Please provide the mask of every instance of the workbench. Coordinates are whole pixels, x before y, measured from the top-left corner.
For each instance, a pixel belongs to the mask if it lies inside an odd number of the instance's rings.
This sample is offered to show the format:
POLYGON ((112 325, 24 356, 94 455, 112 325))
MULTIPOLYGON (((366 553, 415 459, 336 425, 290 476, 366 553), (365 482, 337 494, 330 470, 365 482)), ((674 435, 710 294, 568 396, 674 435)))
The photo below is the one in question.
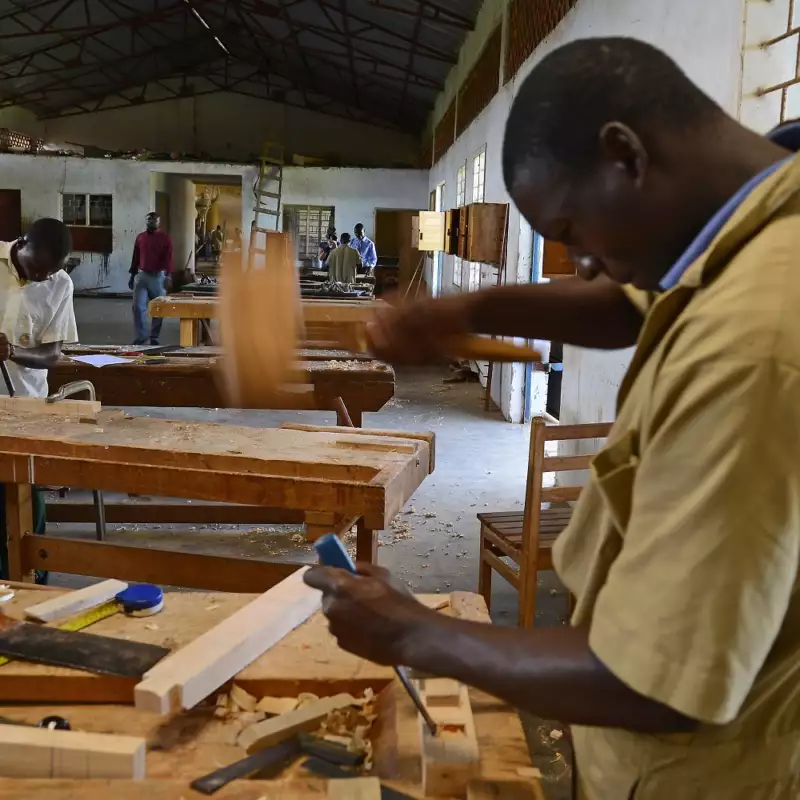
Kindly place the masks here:
MULTIPOLYGON (((197 777, 242 758, 244 752, 233 743, 236 731, 229 723, 214 717, 212 704, 167 719, 131 707, 134 680, 91 675, 75 670, 13 661, 0 669, 0 715, 31 724, 52 713, 67 717, 74 730, 142 736, 148 740, 146 781, 13 780, 0 778, 0 800, 74 800, 91 797, 119 800, 196 800, 202 796, 187 785, 197 777), (33 700, 37 705, 10 705, 33 700)), ((358 696, 369 687, 379 694, 379 716, 371 732, 376 763, 373 771, 387 786, 420 798, 420 739, 417 712, 388 667, 378 666, 342 651, 328 632, 326 619, 319 612, 237 675, 236 684, 255 695, 294 696, 305 690, 323 697, 346 691, 358 696)), ((254 599, 251 595, 231 594, 166 593, 164 610, 155 617, 135 619, 117 615, 92 625, 92 632, 174 648, 183 646, 254 599)), ((514 709, 472 688, 470 694, 480 752, 480 779, 526 783, 531 791, 513 797, 543 800, 519 718, 514 709)), ((237 781, 213 796, 222 800, 264 800, 325 798, 327 782, 295 766, 275 781, 237 781)), ((450 595, 419 596, 423 602, 442 613, 489 623, 484 601, 476 595, 457 592, 450 595)), ((19 618, 25 607, 42 600, 43 591, 23 590, 3 608, 19 618)))
MULTIPOLYGON (((35 569, 225 591, 263 591, 285 577, 297 565, 237 558, 226 558, 32 535, 30 485, 68 487, 214 502, 213 506, 194 504, 169 506, 178 517, 198 510, 217 522, 239 521, 238 514, 262 524, 304 521, 309 538, 332 531, 342 534, 357 524, 357 558, 375 561, 378 530, 385 528, 433 468, 433 435, 383 432, 295 425, 274 429, 129 417, 120 410, 103 410, 95 424, 17 412, 0 412, 0 481, 5 482, 10 578, 28 580, 35 569)), ((114 521, 115 507, 107 508, 107 520, 114 521)))
MULTIPOLYGON (((74 346, 65 349, 64 357, 48 371, 49 391, 53 392, 66 383, 78 380, 88 380, 94 385, 98 400, 105 405, 134 406, 223 408, 226 404, 220 393, 215 368, 218 348, 193 348, 172 350, 162 356, 148 356, 126 364, 115 364, 99 368, 72 360, 68 356, 104 353, 125 357, 130 350, 74 346)), ((296 370, 309 382, 306 390, 289 392, 271 399, 269 409, 314 410, 336 411, 338 424, 347 424, 335 399, 341 398, 353 424, 361 428, 364 412, 378 412, 395 394, 394 372, 390 366, 371 358, 355 358, 341 351, 304 350, 298 352, 296 370)))
MULTIPOLYGON (((313 340, 337 338, 330 333, 335 330, 348 339, 353 336, 353 331, 359 329, 372 318, 376 310, 385 305, 384 301, 347 299, 337 300, 303 299, 302 304, 307 338, 313 340)), ((176 318, 180 320, 180 345, 185 346, 198 346, 201 342, 201 323, 218 318, 218 299, 213 296, 182 295, 181 293, 152 299, 147 312, 153 318, 176 318)))

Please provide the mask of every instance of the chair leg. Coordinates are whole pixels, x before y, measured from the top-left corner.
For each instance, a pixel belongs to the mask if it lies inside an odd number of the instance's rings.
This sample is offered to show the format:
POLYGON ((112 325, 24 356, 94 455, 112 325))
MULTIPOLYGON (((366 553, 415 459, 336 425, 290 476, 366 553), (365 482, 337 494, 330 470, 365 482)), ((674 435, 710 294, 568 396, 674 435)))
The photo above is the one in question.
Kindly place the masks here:
POLYGON ((484 599, 488 610, 491 610, 492 567, 484 560, 483 556, 486 546, 486 542, 483 533, 483 528, 481 528, 479 559, 479 569, 478 592, 484 599))
POLYGON ((520 575, 520 584, 518 596, 518 624, 520 628, 529 629, 534 626, 535 620, 538 570, 532 569, 528 569, 525 574, 520 575))

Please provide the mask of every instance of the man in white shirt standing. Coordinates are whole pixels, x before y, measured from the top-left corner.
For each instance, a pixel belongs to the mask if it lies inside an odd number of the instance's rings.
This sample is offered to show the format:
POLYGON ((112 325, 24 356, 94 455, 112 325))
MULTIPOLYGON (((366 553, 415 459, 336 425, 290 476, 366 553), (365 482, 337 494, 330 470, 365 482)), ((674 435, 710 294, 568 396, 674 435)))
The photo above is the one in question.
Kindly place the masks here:
MULTIPOLYGON (((46 218, 35 221, 26 234, 15 242, 0 242, 0 360, 6 364, 16 396, 45 398, 48 393, 47 371, 60 357, 62 344, 78 342, 77 328, 73 306, 73 283, 63 267, 71 249, 71 239, 67 227, 59 220, 46 218)), ((5 487, 0 483, 0 515, 3 519, 0 534, 0 578, 8 578, 5 519, 5 487)), ((34 488, 33 497, 34 533, 43 534, 45 529, 44 492, 34 488)), ((0 381, 0 394, 7 394, 6 382, 0 381)), ((37 575, 37 582, 44 582, 44 575, 37 575)))

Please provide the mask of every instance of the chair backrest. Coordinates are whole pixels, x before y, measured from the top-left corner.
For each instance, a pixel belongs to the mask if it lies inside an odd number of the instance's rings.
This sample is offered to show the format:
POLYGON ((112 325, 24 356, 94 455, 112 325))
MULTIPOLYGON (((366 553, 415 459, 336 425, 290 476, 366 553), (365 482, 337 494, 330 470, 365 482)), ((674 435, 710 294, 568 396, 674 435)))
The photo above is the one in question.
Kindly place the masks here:
POLYGON ((546 442, 585 439, 604 439, 609 435, 613 423, 601 423, 566 425, 548 425, 543 417, 536 417, 532 420, 523 527, 523 552, 538 548, 539 524, 541 513, 541 504, 545 502, 567 502, 577 500, 583 486, 543 487, 543 475, 548 472, 585 470, 589 467, 594 454, 586 454, 570 456, 545 456, 546 442))

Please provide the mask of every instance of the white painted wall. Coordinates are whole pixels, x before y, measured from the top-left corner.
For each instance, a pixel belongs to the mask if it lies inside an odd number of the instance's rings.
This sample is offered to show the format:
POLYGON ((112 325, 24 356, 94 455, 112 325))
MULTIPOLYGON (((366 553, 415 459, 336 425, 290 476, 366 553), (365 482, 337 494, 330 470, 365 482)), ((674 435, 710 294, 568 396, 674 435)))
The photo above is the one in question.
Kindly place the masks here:
POLYGON ((428 173, 424 170, 397 170, 314 168, 285 168, 284 177, 283 203, 289 205, 317 205, 334 207, 336 228, 339 234, 346 231, 352 234, 354 226, 359 222, 364 223, 366 235, 373 239, 375 220, 375 210, 380 209, 426 209, 428 202, 428 173))
POLYGON ((380 127, 232 93, 218 93, 41 121, 29 112, 15 107, 0 111, 0 127, 6 127, 53 142, 95 146, 114 151, 137 151, 145 149, 158 153, 191 154, 212 160, 252 161, 261 154, 265 139, 283 143, 287 153, 316 157, 334 157, 333 164, 392 167, 414 165, 418 159, 419 141, 417 137, 380 127))
MULTIPOLYGON (((0 188, 21 189, 23 227, 39 217, 61 217, 61 193, 105 193, 113 195, 113 251, 109 260, 108 276, 98 282, 98 269, 103 259, 99 254, 78 253, 83 263, 72 273, 77 290, 104 286, 111 292, 126 291, 135 235, 144 230, 144 217, 154 206, 155 190, 167 191, 171 197, 171 221, 176 267, 184 265, 194 241, 194 180, 212 183, 215 177, 235 178, 242 181, 242 228, 246 245, 253 215, 254 199, 252 188, 257 179, 258 169, 254 166, 192 162, 162 162, 0 154, 0 188)), ((422 208, 427 201, 427 172, 423 170, 381 170, 288 167, 284 170, 283 203, 333 205, 339 232, 351 230, 359 220, 372 235, 375 208, 422 208)))
MULTIPOLYGON (((794 35, 768 47, 761 47, 762 43, 782 35, 788 30, 800 27, 800 4, 795 4, 792 10, 790 0, 746 0, 745 45, 743 59, 741 122, 764 134, 781 122, 781 91, 760 96, 757 90, 774 86, 794 78, 798 69, 798 34, 794 35), (791 9, 794 15, 790 20, 791 9)), ((800 83, 787 89, 784 120, 800 118, 800 83)))
MULTIPOLYGON (((505 123, 517 88, 538 61, 553 49, 578 38, 614 35, 632 36, 653 43, 670 54, 695 81, 728 111, 737 117, 739 109, 745 0, 652 0, 580 0, 559 26, 536 50, 512 81, 502 87, 490 104, 431 170, 429 190, 446 180, 446 209, 454 204, 457 169, 467 160, 467 202, 472 184, 472 155, 487 144, 486 202, 510 202, 503 184, 501 158, 505 123)), ((617 390, 630 359, 630 352, 602 353, 566 347, 564 357, 564 376, 562 396, 562 420, 567 423, 613 420, 617 390)), ((485 0, 475 32, 471 34, 437 104, 432 123, 436 123, 450 103, 498 19, 507 14, 508 0, 485 0)), ((530 234, 527 224, 512 206, 509 231, 507 283, 529 279, 530 234)), ((508 419, 521 422, 523 409, 523 369, 516 365, 503 367, 499 383, 495 382, 492 395, 508 419)), ((452 283, 453 258, 445 257, 442 286, 444 291, 459 291, 452 283)))

